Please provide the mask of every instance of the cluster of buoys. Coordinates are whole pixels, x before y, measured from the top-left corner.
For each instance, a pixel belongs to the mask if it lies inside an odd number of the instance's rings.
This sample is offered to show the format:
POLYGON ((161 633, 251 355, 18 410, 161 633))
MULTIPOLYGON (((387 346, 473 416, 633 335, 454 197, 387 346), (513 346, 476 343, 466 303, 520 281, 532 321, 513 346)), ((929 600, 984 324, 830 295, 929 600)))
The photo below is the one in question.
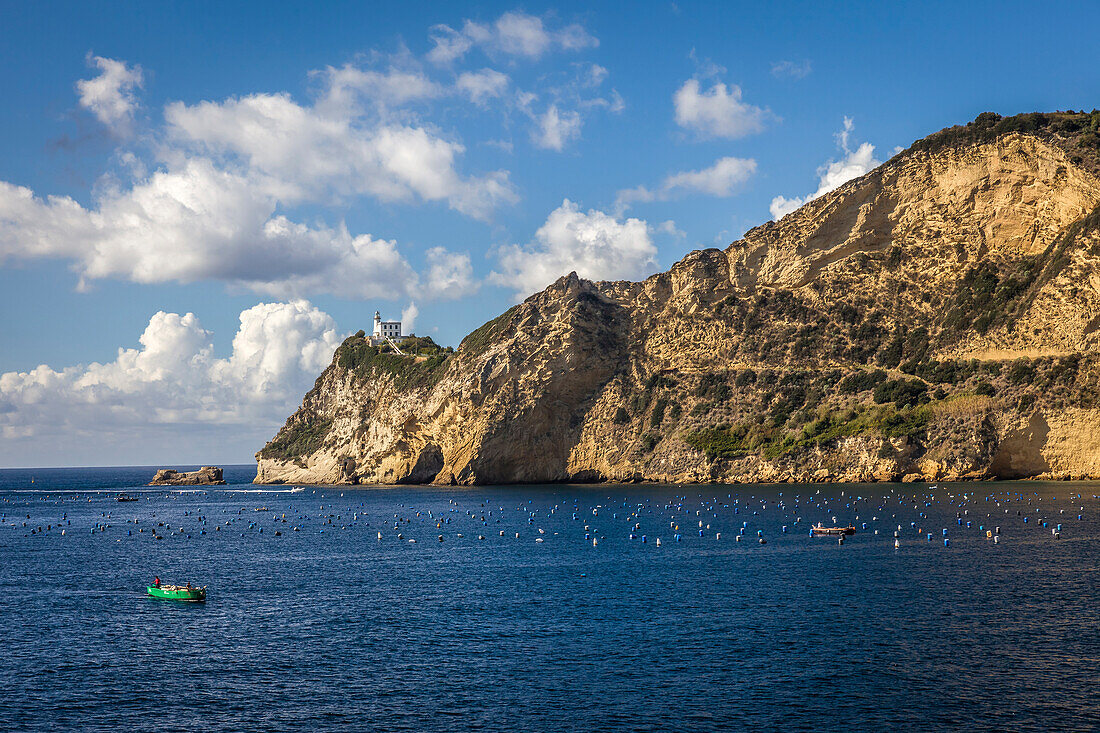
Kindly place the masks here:
MULTIPOLYGON (((323 490, 317 503, 297 496, 284 507, 210 504, 205 491, 199 498, 203 507, 155 508, 150 517, 113 520, 110 512, 101 512, 94 522, 80 525, 91 535, 154 539, 191 538, 233 529, 240 536, 282 537, 307 529, 327 538, 334 532, 368 529, 382 542, 388 537, 410 544, 436 536, 437 544, 469 537, 492 547, 490 524, 498 525, 494 538, 545 542, 562 537, 569 542, 581 539, 593 548, 604 548, 606 539, 637 541, 637 545, 663 547, 662 527, 678 545, 693 537, 717 542, 733 531, 737 543, 754 536, 760 546, 768 543, 764 530, 787 536, 806 521, 858 526, 869 538, 893 530, 895 549, 912 537, 927 547, 939 530, 944 547, 980 538, 999 546, 1005 524, 1011 537, 1022 528, 1049 530, 1050 538, 1061 539, 1068 517, 1083 521, 1087 501, 1079 493, 1064 497, 1003 490, 986 494, 949 487, 929 486, 925 490, 906 491, 896 487, 867 496, 842 490, 832 496, 815 487, 791 493, 790 489, 767 495, 729 493, 725 496, 643 498, 639 501, 610 497, 597 502, 557 497, 540 505, 533 498, 508 507, 485 496, 447 498, 447 505, 372 509, 368 502, 346 503, 346 496, 330 506, 323 490), (945 515, 956 519, 954 536, 949 537, 947 527, 936 527, 945 515), (530 529, 525 532, 514 531, 520 521, 530 529), (125 535, 113 532, 122 522, 125 535), (156 511, 167 512, 158 521, 156 511)), ((63 535, 72 522, 66 513, 39 514, 11 519, 6 511, 0 515, 0 527, 20 527, 28 536, 63 535)), ((862 534, 853 537, 837 536, 837 545, 862 544, 862 534)), ((44 505, 81 500, 85 497, 58 496, 44 505)), ((3 497, 3 503, 12 504, 12 497, 3 497)), ((114 500, 101 494, 99 500, 114 500)), ((175 502, 180 497, 164 495, 175 502)))

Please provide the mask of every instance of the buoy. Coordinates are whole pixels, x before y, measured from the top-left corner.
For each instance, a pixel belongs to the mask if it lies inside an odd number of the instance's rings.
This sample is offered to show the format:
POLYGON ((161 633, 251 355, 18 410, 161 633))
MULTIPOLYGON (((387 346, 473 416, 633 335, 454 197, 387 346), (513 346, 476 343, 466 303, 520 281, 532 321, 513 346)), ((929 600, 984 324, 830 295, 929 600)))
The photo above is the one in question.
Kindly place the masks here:
MULTIPOLYGON (((661 546, 661 540, 662 539, 658 538, 656 540, 656 546, 661 546)), ((595 544, 595 540, 593 540, 594 545, 595 544)))

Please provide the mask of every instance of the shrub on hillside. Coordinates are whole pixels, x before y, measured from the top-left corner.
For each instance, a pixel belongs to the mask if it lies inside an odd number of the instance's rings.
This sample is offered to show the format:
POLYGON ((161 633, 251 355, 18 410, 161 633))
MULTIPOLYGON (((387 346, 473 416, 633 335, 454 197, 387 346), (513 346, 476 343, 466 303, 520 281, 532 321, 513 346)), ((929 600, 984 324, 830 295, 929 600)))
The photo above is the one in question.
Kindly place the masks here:
POLYGON ((927 385, 919 380, 898 379, 886 381, 875 388, 873 398, 876 403, 881 404, 892 402, 899 407, 907 407, 914 406, 928 401, 927 385))

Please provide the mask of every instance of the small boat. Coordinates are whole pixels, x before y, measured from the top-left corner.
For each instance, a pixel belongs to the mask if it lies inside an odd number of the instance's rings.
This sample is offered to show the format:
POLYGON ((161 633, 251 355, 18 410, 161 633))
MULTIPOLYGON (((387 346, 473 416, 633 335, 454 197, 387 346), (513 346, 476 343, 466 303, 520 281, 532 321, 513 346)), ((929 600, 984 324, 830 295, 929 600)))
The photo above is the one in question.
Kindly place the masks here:
POLYGON ((139 501, 139 498, 131 496, 124 494, 119 494, 116 498, 118 502, 134 502, 139 501))
POLYGON ((852 535, 856 533, 856 528, 851 525, 844 527, 825 527, 819 524, 811 528, 811 536, 837 536, 852 535))
POLYGON ((163 584, 159 586, 147 586, 147 591, 149 596, 166 599, 194 602, 204 602, 206 598, 206 586, 198 587, 193 587, 163 584))

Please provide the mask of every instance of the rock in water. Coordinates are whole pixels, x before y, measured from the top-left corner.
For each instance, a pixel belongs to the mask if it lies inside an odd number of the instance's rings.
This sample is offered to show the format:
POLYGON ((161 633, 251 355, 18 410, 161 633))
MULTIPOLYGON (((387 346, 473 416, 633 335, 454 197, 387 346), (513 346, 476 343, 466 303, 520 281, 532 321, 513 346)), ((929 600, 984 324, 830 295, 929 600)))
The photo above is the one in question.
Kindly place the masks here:
POLYGON ((193 472, 180 472, 174 469, 160 469, 148 485, 224 485, 223 472, 220 467, 211 467, 207 466, 193 472))
POLYGON ((693 251, 669 270, 639 282, 588 282, 571 273, 468 335, 456 350, 441 349, 428 339, 402 343, 402 356, 357 334, 344 341, 297 411, 258 455, 257 483, 469 484, 568 481, 760 482, 939 481, 993 477, 1100 477, 1100 145, 1100 113, 1063 112, 1002 118, 990 113, 922 139, 877 168, 777 220, 752 229, 725 249, 693 251))

